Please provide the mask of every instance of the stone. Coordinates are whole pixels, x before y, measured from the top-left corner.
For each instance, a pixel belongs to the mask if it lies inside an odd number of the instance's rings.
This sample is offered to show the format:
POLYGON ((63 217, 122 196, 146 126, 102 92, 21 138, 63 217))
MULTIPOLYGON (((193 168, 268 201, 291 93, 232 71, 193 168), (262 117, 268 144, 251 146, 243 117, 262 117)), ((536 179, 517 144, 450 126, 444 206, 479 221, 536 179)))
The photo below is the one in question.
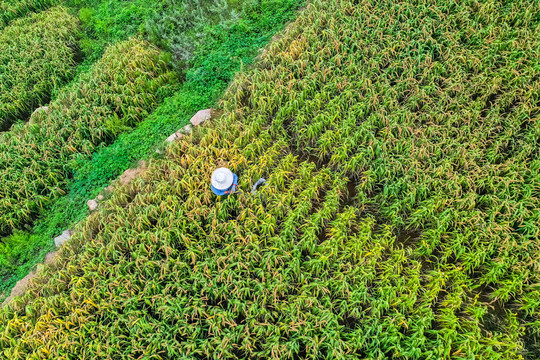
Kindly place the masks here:
POLYGON ((72 233, 72 231, 70 230, 65 230, 62 234, 54 239, 56 247, 60 247, 66 242, 71 239, 72 233))
POLYGON ((172 142, 176 140, 177 138, 177 137, 176 133, 173 133, 173 134, 169 136, 166 140, 168 142, 172 142))
POLYGON ((184 135, 182 131, 184 129, 181 129, 175 132, 175 133, 178 139, 179 139, 184 135))
POLYGON ((212 109, 208 108, 210 109, 201 110, 196 113, 191 119, 190 121, 193 126, 197 126, 201 124, 205 121, 211 119, 211 115, 212 109))
POLYGON ((189 125, 187 125, 183 128, 183 132, 186 133, 190 133, 192 130, 192 126, 188 124, 189 125))
POLYGON ((103 194, 99 194, 96 199, 99 201, 103 201, 104 200, 104 196, 103 194))
POLYGON ((89 200, 87 203, 87 205, 90 211, 92 212, 96 210, 98 206, 98 202, 94 199, 95 200, 89 200))

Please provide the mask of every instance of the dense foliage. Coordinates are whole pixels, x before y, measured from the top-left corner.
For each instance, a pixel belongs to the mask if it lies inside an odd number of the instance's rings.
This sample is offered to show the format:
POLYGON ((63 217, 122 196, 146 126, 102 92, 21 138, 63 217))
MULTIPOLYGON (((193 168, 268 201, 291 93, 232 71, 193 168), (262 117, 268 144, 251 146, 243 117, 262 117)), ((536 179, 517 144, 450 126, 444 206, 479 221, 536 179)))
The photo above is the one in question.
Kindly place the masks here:
POLYGON ((78 161, 75 174, 65 189, 67 194, 54 200, 50 207, 46 207, 41 211, 42 217, 35 222, 34 228, 24 233, 19 232, 15 235, 1 239, 0 258, 0 280, 0 301, 9 294, 9 290, 16 282, 27 274, 29 269, 37 262, 41 262, 46 252, 51 250, 53 246, 52 239, 88 215, 86 201, 94 197, 112 180, 141 159, 147 159, 167 136, 186 124, 194 113, 200 109, 214 106, 216 101, 241 65, 251 63, 258 51, 289 19, 293 18, 300 3, 296 0, 248 1, 237 18, 231 19, 206 27, 202 44, 198 46, 186 72, 186 79, 178 91, 164 102, 140 124, 134 129, 121 134, 113 144, 100 148, 89 158, 78 161))
POLYGON ((67 13, 66 9, 62 7, 56 7, 49 10, 19 19, 0 31, 0 131, 5 130, 14 122, 20 119, 26 121, 31 113, 35 108, 49 102, 52 91, 63 86, 73 75, 76 62, 78 20, 67 13))
POLYGON ((455 4, 424 2, 314 0, 280 40, 270 46, 257 67, 238 77, 224 98, 222 118, 169 148, 166 159, 155 161, 143 178, 113 194, 102 208, 81 225, 69 246, 64 248, 57 268, 44 270, 29 293, 0 312, 0 346, 6 359, 43 358, 219 358, 504 359, 540 358, 539 225, 540 193, 538 59, 540 20, 531 2, 465 1, 455 4), (240 187, 246 191, 260 175, 269 178, 269 184, 255 196, 247 192, 226 198, 215 198, 207 183, 212 170, 226 164, 240 176, 240 187))
POLYGON ((0 138, 0 234, 5 235, 30 223, 43 206, 47 205, 51 200, 65 193, 66 182, 72 175, 77 162, 90 156, 97 148, 112 141, 118 133, 130 128, 144 118, 157 104, 156 91, 175 77, 170 73, 167 65, 161 58, 161 53, 154 47, 138 40, 131 40, 110 48, 98 63, 76 83, 64 90, 50 106, 48 112, 39 112, 33 117, 31 122, 15 126, 0 138))
POLYGON ((30 12, 44 9, 53 5, 59 2, 52 0, 0 0, 0 30, 6 26, 9 22, 20 17, 24 16, 30 12))
POLYGON ((196 50, 207 33, 207 28, 219 24, 223 25, 236 23, 241 18, 244 7, 247 3, 254 9, 259 9, 264 19, 265 6, 275 6, 278 15, 282 10, 280 6, 283 1, 274 0, 267 2, 256 0, 159 0, 155 1, 139 0, 122 1, 116 0, 65 0, 69 5, 78 10, 79 15, 88 36, 83 41, 83 51, 91 58, 99 56, 108 43, 115 42, 136 34, 140 34, 162 49, 170 52, 173 56, 173 64, 177 71, 183 71, 192 59, 196 50))
POLYGON ((146 22, 153 18, 155 13, 163 9, 163 4, 165 0, 158 0, 154 1, 142 0, 64 0, 73 10, 77 12, 81 21, 85 36, 81 43, 81 48, 87 59, 92 62, 99 59, 109 44, 124 40, 142 33, 146 22))
POLYGON ((258 1, 235 0, 165 0, 161 11, 157 12, 145 25, 145 31, 150 40, 172 53, 176 65, 180 68, 187 65, 193 58, 195 52, 201 45, 207 33, 204 28, 216 24, 229 25, 237 24, 243 4, 261 9, 264 18, 265 7, 273 5, 278 12, 282 10, 280 1, 270 1, 266 6, 258 1))

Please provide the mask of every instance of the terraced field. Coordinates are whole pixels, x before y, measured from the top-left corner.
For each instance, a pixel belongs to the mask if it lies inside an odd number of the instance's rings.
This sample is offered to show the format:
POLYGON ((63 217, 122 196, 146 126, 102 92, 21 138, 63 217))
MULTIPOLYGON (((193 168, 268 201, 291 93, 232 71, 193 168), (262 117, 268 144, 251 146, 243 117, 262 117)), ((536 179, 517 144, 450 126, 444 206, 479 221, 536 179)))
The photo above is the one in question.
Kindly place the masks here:
POLYGON ((78 19, 68 14, 67 9, 62 7, 56 7, 49 10, 16 20, 0 31, 0 131, 8 130, 13 123, 19 120, 26 121, 34 109, 49 102, 52 92, 58 90, 73 77, 77 61, 78 43, 77 35, 78 29, 78 19))
POLYGON ((524 1, 439 2, 312 0, 280 38, 270 45, 255 66, 237 75, 219 106, 224 115, 168 148, 165 158, 154 160, 143 177, 113 193, 98 211, 80 225, 55 266, 44 269, 27 294, 0 311, 0 348, 7 359, 41 358, 268 359, 308 358, 319 359, 540 359, 540 230, 540 162, 539 158, 540 70, 540 20, 537 3, 524 1), (262 175, 269 183, 254 196, 246 192, 225 198, 215 198, 207 181, 215 167, 226 165, 239 175, 241 188, 246 190, 262 175))
POLYGON ((155 107, 157 102, 154 94, 158 88, 166 85, 174 79, 174 74, 168 73, 167 64, 161 60, 159 51, 148 44, 133 40, 110 48, 103 58, 77 83, 69 87, 53 102, 48 110, 40 112, 30 121, 4 134, 0 143, 0 227, 0 235, 9 234, 11 230, 31 221, 41 209, 56 197, 64 194, 65 181, 74 171, 72 164, 82 158, 91 156, 95 148, 112 141, 117 133, 138 123, 155 107))
POLYGON ((43 260, 46 254, 55 248, 53 239, 86 217, 90 211, 86 204, 126 170, 153 155, 171 133, 186 125, 194 112, 214 105, 238 69, 252 62, 261 47, 293 17, 302 0, 250 0, 232 1, 164 0, 150 3, 145 0, 127 1, 109 0, 65 1, 43 2, 20 13, 9 7, 13 13, 0 37, 0 120, 4 131, 0 136, 0 303, 8 297, 13 287, 43 260), (60 3, 64 5, 44 10, 60 3))
POLYGON ((4 27, 11 21, 18 18, 23 16, 31 12, 38 10, 42 10, 52 6, 56 3, 56 1, 50 0, 0 0, 0 30, 4 27))

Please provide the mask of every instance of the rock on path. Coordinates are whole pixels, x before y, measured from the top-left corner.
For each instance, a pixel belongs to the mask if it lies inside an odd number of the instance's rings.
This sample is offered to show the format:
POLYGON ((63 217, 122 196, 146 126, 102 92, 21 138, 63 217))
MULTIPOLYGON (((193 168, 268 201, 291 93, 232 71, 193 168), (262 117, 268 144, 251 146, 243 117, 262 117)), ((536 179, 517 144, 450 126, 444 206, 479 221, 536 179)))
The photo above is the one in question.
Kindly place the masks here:
POLYGON ((210 109, 201 110, 196 113, 191 119, 190 121, 193 126, 197 126, 201 124, 205 121, 210 119, 211 115, 212 109, 208 108, 210 109))
POLYGON ((54 239, 56 247, 60 247, 66 242, 71 239, 72 233, 72 231, 70 230, 64 230, 62 234, 54 239))
POLYGON ((88 200, 87 205, 91 213, 92 212, 96 210, 98 206, 98 202, 94 199, 92 200, 88 200))

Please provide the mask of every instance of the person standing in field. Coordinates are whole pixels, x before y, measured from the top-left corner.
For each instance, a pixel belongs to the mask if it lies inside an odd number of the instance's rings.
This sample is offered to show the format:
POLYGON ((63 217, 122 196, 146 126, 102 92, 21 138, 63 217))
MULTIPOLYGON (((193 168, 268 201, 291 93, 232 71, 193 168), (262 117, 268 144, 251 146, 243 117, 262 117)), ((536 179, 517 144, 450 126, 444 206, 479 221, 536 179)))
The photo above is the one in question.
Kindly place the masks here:
MULTIPOLYGON (((237 189, 238 180, 238 176, 228 169, 229 168, 222 167, 217 169, 212 173, 211 180, 211 188, 214 193, 219 196, 227 196, 241 191, 237 189)), ((258 186, 266 183, 266 180, 264 178, 260 178, 254 185, 252 189, 252 193, 256 192, 258 186)))

